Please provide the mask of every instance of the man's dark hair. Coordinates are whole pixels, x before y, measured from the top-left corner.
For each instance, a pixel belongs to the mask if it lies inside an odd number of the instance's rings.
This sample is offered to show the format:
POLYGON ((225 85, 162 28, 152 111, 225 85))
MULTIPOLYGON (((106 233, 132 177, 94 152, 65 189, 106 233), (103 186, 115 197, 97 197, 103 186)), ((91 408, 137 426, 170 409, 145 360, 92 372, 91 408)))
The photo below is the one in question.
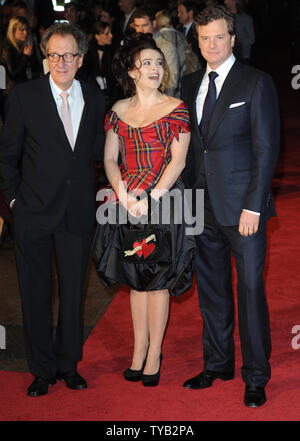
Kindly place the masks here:
POLYGON ((132 17, 132 21, 136 18, 140 18, 149 17, 152 22, 155 20, 155 15, 152 9, 145 7, 137 8, 132 17))
POLYGON ((78 47, 78 51, 81 56, 86 53, 88 49, 88 40, 86 35, 78 26, 67 23, 63 23, 59 22, 55 23, 48 28, 46 30, 43 36, 42 41, 42 46, 46 52, 47 50, 49 40, 53 35, 57 34, 62 36, 71 35, 75 38, 78 47))
POLYGON ((64 5, 64 9, 66 10, 70 8, 75 8, 76 12, 79 12, 80 9, 78 4, 74 2, 69 2, 71 3, 68 3, 64 5))
POLYGON ((214 7, 210 7, 206 8, 201 12, 199 13, 195 19, 196 26, 204 26, 216 20, 225 19, 227 26, 228 31, 231 36, 235 35, 235 20, 234 16, 228 9, 223 6, 218 6, 214 7))
POLYGON ((183 5, 185 8, 187 12, 193 11, 195 17, 199 11, 199 8, 195 2, 190 0, 179 0, 178 5, 183 5))

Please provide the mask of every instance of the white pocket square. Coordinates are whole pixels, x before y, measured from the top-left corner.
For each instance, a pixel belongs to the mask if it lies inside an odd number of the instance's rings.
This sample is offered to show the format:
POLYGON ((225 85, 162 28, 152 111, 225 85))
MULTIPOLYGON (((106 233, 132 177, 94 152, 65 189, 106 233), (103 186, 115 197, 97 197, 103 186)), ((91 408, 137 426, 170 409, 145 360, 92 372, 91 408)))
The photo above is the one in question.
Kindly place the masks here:
POLYGON ((245 104, 245 102, 237 102, 239 103, 234 103, 229 106, 229 108, 232 108, 240 106, 245 104))

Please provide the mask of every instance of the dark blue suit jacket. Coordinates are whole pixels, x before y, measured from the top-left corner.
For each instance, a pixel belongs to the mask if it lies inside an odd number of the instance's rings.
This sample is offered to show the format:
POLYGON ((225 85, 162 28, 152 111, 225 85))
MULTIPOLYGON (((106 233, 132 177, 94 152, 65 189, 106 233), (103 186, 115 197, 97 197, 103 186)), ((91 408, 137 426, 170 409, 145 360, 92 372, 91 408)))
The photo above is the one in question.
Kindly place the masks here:
POLYGON ((214 108, 206 139, 202 138, 197 124, 196 99, 205 71, 201 70, 191 74, 184 78, 182 84, 182 99, 188 106, 190 111, 192 127, 192 135, 187 160, 187 165, 183 175, 186 188, 201 188, 200 169, 204 172, 208 191, 212 207, 217 220, 223 226, 238 225, 242 209, 246 209, 258 212, 267 217, 276 214, 271 194, 271 185, 279 151, 280 125, 277 95, 272 79, 268 74, 251 67, 242 64, 236 61, 230 71, 224 83, 214 108), (238 103, 245 103, 234 107, 230 106, 238 103))

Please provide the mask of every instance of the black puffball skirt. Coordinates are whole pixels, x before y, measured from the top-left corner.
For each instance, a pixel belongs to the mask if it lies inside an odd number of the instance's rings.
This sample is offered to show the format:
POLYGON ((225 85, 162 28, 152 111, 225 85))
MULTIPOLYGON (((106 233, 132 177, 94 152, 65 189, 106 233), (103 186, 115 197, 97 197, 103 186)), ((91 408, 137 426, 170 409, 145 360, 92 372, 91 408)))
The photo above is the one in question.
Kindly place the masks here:
POLYGON ((159 222, 157 228, 164 237, 168 237, 170 252, 168 258, 164 258, 164 250, 161 250, 162 259, 150 262, 142 257, 139 263, 129 262, 123 257, 124 239, 131 224, 109 223, 97 223, 92 249, 92 255, 97 273, 105 286, 110 287, 117 283, 124 284, 137 291, 151 291, 168 289, 171 296, 179 296, 188 290, 192 286, 194 267, 194 258, 196 247, 194 236, 186 234, 186 227, 184 211, 189 209, 183 196, 183 183, 178 179, 173 188, 182 195, 179 203, 167 205, 169 211, 168 222, 164 224, 162 213, 167 208, 164 204, 163 197, 157 206, 159 222), (182 210, 180 224, 175 221, 175 214, 178 209, 182 210))

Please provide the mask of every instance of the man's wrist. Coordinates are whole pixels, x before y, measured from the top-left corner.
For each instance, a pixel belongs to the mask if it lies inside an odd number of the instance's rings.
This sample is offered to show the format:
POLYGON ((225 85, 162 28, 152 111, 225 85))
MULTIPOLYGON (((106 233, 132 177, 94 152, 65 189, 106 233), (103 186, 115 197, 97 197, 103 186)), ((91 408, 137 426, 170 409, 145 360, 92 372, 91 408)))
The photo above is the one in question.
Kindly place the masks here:
POLYGON ((255 214, 259 216, 260 216, 260 213, 258 212, 253 211, 246 209, 244 209, 242 210, 250 213, 255 214))

